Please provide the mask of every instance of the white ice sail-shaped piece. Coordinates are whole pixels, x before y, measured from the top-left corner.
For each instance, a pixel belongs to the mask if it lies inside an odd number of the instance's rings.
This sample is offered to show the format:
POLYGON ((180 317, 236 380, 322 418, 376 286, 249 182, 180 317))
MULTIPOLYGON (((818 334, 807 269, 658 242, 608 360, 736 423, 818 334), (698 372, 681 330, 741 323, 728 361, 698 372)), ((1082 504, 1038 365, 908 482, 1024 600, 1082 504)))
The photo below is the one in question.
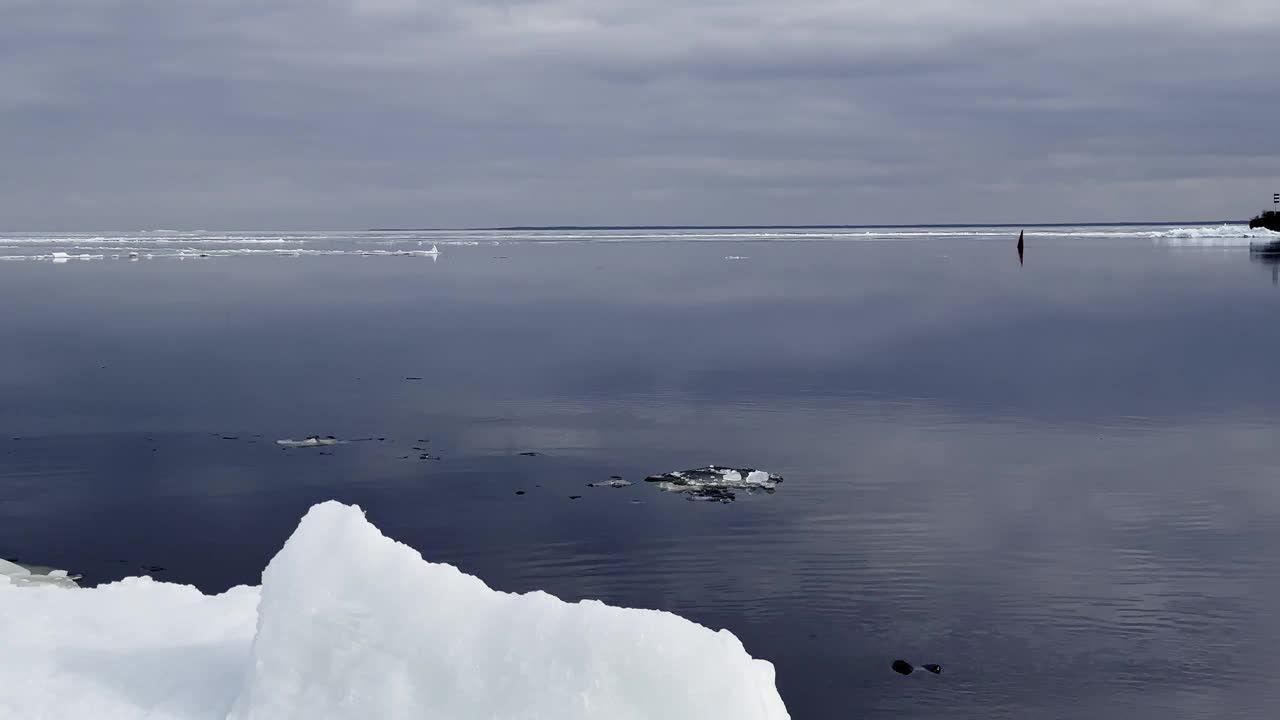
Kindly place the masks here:
POLYGON ((24 567, 0 576, 0 718, 125 720, 130 719, 286 720, 293 719, 465 720, 690 719, 780 720, 789 717, 775 687, 773 665, 750 657, 732 633, 708 629, 666 612, 613 608, 597 602, 565 603, 542 592, 519 595, 497 592, 450 566, 427 563, 413 549, 383 537, 357 508, 330 502, 313 507, 264 573, 262 588, 241 587, 210 597, 191 587, 136 578, 90 589, 23 586, 24 567))
POLYGON ((597 602, 566 603, 541 591, 522 595, 497 592, 451 566, 426 563, 415 550, 384 537, 356 508, 329 502, 313 508, 265 572, 250 678, 230 718, 241 720, 296 718, 403 718, 451 720, 490 718, 638 720, 777 719, 789 717, 775 687, 773 665, 750 657, 736 637, 726 631, 716 632, 669 613, 611 607, 597 602))

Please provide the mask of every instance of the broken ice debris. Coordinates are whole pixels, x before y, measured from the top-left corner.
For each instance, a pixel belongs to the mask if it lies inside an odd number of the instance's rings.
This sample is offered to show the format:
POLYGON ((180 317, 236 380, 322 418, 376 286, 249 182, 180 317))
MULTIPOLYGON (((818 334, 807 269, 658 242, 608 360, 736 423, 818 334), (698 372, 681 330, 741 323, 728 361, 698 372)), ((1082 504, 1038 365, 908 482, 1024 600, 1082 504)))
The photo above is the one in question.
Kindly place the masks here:
POLYGON ((662 491, 685 493, 689 500, 704 500, 727 503, 736 499, 736 490, 749 494, 760 493, 773 493, 778 483, 782 482, 784 478, 762 470, 725 468, 712 465, 704 468, 666 473, 647 477, 646 482, 657 483, 662 491))
POLYGON ((301 440, 286 439, 276 440, 276 444, 283 447, 314 447, 327 446, 341 444, 345 442, 337 439, 333 436, 324 436, 324 437, 313 435, 301 440))
POLYGON ((74 588, 79 586, 75 581, 79 579, 79 575, 70 575, 67 571, 40 566, 25 566, 0 559, 0 577, 17 586, 34 586, 45 585, 74 588))
POLYGON ((618 488, 630 486, 632 483, 624 479, 620 476, 612 476, 606 481, 591 482, 586 485, 589 487, 609 487, 618 488))

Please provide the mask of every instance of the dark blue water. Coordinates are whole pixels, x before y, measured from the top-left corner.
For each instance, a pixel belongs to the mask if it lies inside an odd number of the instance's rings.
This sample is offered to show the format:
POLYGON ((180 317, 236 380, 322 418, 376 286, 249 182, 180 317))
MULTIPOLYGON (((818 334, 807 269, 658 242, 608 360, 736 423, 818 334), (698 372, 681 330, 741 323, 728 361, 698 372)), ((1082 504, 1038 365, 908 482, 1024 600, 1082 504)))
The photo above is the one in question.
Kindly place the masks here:
POLYGON ((153 566, 155 576, 212 591, 252 582, 310 504, 329 497, 360 504, 385 533, 502 588, 669 610, 739 635, 751 653, 776 663, 779 687, 794 718, 907 717, 1271 717, 1280 700, 1280 620, 1273 606, 1280 588, 1280 332, 1280 287, 1244 247, 1181 247, 1131 238, 1076 235, 1035 241, 1021 268, 1006 237, 920 237, 882 242, 634 242, 447 246, 440 257, 230 257, 193 261, 0 262, 0 554, 84 572, 87 582, 106 582, 153 566), (726 504, 690 502, 640 482, 645 475, 712 463, 768 469, 787 478, 776 493, 726 504), (273 441, 316 434, 368 440, 317 450, 281 450, 273 441), (944 674, 901 677, 888 670, 893 658, 942 663, 944 674), (637 482, 624 489, 585 487, 615 474, 637 482))

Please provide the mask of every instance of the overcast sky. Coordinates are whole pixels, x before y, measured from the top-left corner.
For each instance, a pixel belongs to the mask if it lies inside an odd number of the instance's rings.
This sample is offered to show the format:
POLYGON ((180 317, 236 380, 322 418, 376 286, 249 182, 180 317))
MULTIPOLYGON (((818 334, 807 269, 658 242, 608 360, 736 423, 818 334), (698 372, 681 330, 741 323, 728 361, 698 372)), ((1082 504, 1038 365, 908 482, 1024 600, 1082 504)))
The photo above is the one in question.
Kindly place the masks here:
POLYGON ((1265 206, 1280 187, 1280 6, 1275 0, 701 0, 55 0, 0 0, 0 229, 321 228, 535 224, 621 224, 1011 222, 1244 218, 1265 206))

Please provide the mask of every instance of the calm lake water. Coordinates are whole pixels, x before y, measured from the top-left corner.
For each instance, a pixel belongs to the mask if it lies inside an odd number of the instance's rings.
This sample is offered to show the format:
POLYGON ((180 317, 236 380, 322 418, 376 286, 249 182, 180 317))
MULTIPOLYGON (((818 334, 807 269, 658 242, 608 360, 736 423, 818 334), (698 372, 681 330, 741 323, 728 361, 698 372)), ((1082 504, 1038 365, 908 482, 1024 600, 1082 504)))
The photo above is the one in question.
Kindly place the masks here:
POLYGON ((781 692, 794 718, 993 718, 1273 717, 1280 706, 1280 429, 1280 291, 1271 266, 1250 254, 1244 228, 1034 228, 1020 267, 1009 229, 236 234, 0 235, 0 283, 0 555, 80 571, 91 584, 142 572, 214 592, 258 577, 309 504, 331 498, 359 504, 386 534, 497 587, 668 610, 738 635, 752 654, 775 663, 781 692), (786 478, 774 495, 741 496, 732 504, 691 502, 642 482, 645 475, 711 464, 767 469, 786 478), (321 449, 282 450, 273 441, 316 434, 367 440, 321 449), (943 675, 896 676, 888 666, 896 658, 943 664, 943 675), (622 489, 585 487, 614 474, 636 482, 622 489))

